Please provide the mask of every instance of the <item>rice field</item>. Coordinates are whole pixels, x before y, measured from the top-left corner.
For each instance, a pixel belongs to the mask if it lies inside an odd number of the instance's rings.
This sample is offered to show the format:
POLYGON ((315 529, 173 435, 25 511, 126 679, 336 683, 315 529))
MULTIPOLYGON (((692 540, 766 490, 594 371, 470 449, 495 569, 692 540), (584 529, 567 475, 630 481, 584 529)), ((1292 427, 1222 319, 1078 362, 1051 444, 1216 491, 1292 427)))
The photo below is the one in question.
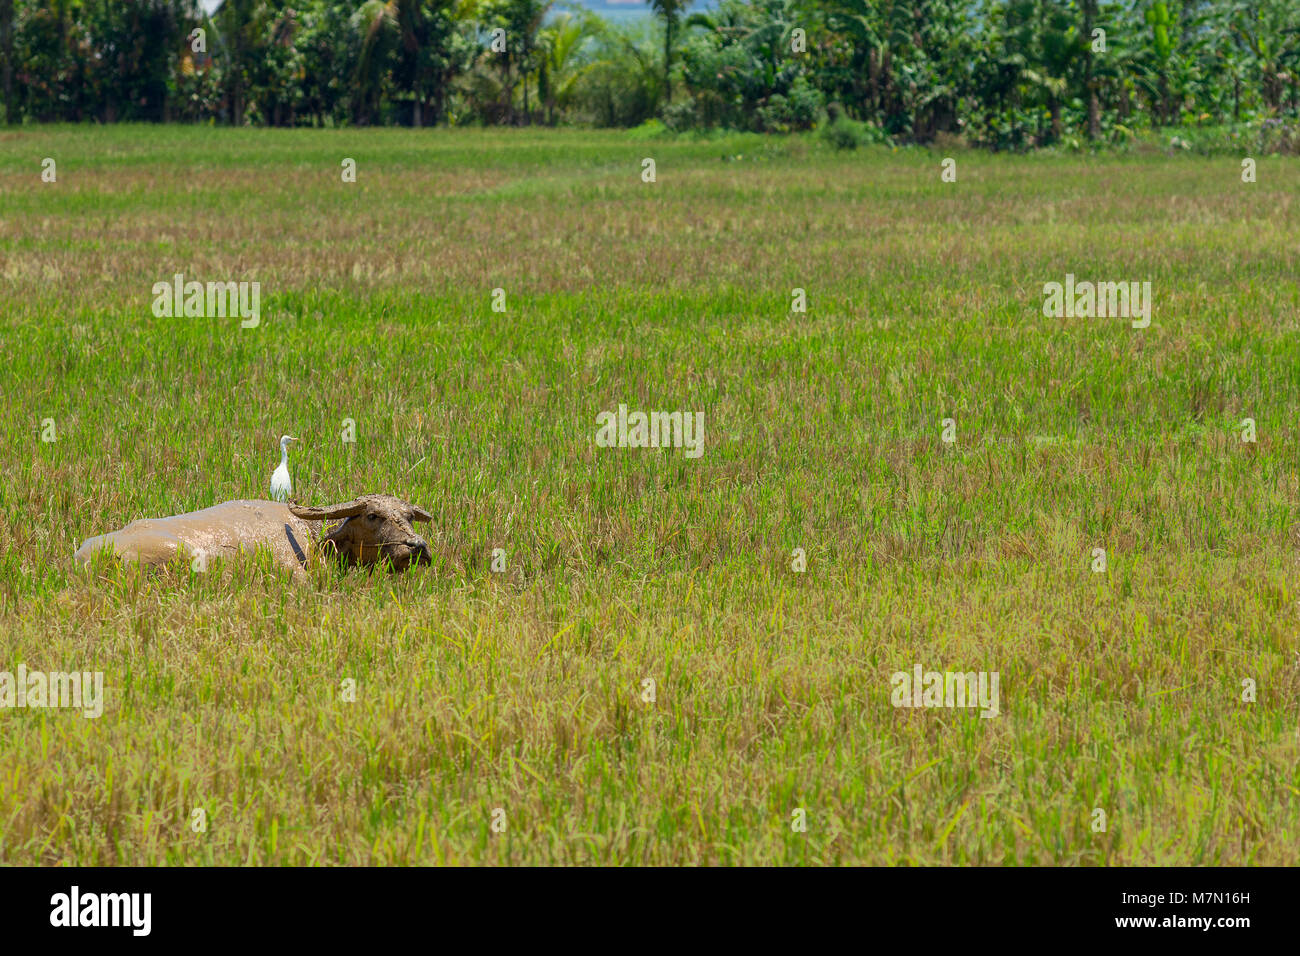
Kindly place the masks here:
POLYGON ((657 139, 621 132, 530 130, 267 130, 124 126, 24 128, 0 134, 0 529, 0 671, 102 671, 104 712, 0 706, 0 863, 27 865, 954 865, 1298 865, 1300 846, 1300 160, 1259 156, 1257 183, 1242 183, 1240 159, 1150 153, 1005 155, 879 148, 837 153, 814 137, 657 139), (318 506, 384 491, 427 509, 433 565, 400 575, 336 569, 298 585, 257 556, 207 569, 75 565, 80 541, 140 519, 266 496, 282 433, 302 439, 289 460, 298 499, 318 506), (702 413, 702 450, 602 447, 597 417, 620 409, 702 413), (1045 283, 1150 282, 1151 321, 1044 315, 1045 283), (259 320, 155 315, 153 286, 188 280, 259 283, 259 320), (997 716, 973 708, 896 706, 897 675, 922 671, 998 674, 997 716))

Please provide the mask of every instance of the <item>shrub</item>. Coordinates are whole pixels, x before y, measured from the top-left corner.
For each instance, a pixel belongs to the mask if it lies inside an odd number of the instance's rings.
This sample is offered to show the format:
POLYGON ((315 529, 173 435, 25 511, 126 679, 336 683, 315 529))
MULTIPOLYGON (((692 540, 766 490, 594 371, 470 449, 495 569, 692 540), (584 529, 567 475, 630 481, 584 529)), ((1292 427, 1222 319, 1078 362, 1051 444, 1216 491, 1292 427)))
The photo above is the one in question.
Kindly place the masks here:
POLYGON ((860 146, 883 141, 884 137, 878 129, 869 124, 853 120, 845 116, 840 117, 822 127, 820 134, 822 139, 837 149, 855 149, 860 146))
POLYGON ((700 122, 695 100, 691 96, 674 101, 663 109, 661 116, 663 125, 669 130, 679 132, 695 128, 700 122))
POLYGON ((657 118, 651 118, 628 131, 628 137, 634 140, 645 140, 657 138, 666 132, 666 125, 657 118))
POLYGON ((809 85, 804 76, 799 76, 792 82, 788 95, 774 94, 768 98, 767 103, 758 109, 760 130, 766 132, 785 132, 811 129, 816 123, 824 104, 824 96, 821 91, 809 85))

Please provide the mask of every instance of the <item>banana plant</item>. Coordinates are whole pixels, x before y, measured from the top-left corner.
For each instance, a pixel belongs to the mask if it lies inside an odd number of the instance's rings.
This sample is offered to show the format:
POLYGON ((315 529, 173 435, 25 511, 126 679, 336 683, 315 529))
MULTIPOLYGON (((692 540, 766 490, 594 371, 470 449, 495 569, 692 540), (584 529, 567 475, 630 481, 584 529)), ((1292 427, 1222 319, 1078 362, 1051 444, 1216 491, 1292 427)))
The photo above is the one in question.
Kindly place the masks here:
POLYGON ((1156 105, 1156 115, 1162 125, 1169 123, 1172 117, 1171 101, 1169 87, 1169 67, 1174 45, 1169 33, 1172 22, 1167 3, 1162 0, 1157 0, 1144 11, 1144 19, 1150 28, 1150 56, 1147 69, 1139 81, 1149 94, 1156 105))
POLYGON ((1297 64, 1300 59, 1300 12, 1293 3, 1266 0, 1255 3, 1238 2, 1232 14, 1231 29, 1253 56, 1260 81, 1260 90, 1266 109, 1270 112, 1279 111, 1288 79, 1295 89, 1297 64))

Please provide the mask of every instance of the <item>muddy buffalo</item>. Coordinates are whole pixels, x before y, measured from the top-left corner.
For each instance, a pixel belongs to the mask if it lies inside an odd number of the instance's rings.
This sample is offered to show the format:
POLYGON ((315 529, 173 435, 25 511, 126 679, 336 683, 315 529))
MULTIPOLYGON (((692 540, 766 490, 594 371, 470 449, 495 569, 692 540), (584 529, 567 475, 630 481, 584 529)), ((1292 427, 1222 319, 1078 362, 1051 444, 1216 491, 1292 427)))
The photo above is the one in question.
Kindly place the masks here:
POLYGON ((430 513, 391 495, 368 494, 344 503, 318 508, 269 501, 243 500, 227 502, 193 512, 168 517, 133 521, 121 530, 87 539, 74 557, 84 564, 99 550, 109 548, 122 560, 154 566, 169 563, 184 555, 205 560, 265 548, 281 566, 304 578, 309 563, 322 557, 350 565, 385 565, 398 572, 415 563, 430 561, 430 551, 424 539, 413 529, 413 522, 432 522, 430 513))

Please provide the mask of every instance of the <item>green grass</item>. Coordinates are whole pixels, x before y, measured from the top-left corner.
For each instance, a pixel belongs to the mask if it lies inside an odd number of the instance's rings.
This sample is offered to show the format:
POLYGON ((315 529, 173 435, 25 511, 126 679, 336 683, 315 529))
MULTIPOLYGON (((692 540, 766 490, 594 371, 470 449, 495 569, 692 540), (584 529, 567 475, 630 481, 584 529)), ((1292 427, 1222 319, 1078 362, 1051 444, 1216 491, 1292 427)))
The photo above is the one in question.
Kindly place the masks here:
POLYGON ((957 155, 958 183, 939 182, 940 153, 872 147, 839 154, 815 138, 640 141, 621 133, 525 131, 300 131, 69 127, 0 134, 1 384, 0 669, 103 670, 109 700, 98 721, 64 711, 0 710, 0 861, 21 864, 555 863, 1300 864, 1300 462, 1300 161, 1260 156, 1258 184, 1241 184, 1238 158, 957 155), (429 509, 435 566, 396 577, 337 571, 299 587, 256 560, 193 573, 73 566, 78 542, 132 521, 265 494, 283 432, 304 439, 291 461, 298 498, 318 505, 381 490, 429 509), (596 414, 618 406, 705 412, 705 455, 596 448, 596 414), (154 318, 151 285, 178 272, 197 280, 260 280, 263 321, 154 318), (1000 672, 1001 714, 892 708, 890 674, 925 669, 1000 672), (1042 284, 1081 278, 1152 281, 1154 321, 1044 318, 1042 284), (58 183, 39 182, 44 156, 57 159, 58 183), (794 287, 808 291, 808 314, 789 312, 794 287), (358 160, 358 183, 340 182, 342 158, 358 160), (489 571, 494 547, 507 549, 507 573, 489 571), (645 156, 657 159, 657 183, 640 181, 645 156), (791 832, 793 809, 807 810, 807 833, 791 832), (340 442, 344 418, 356 421, 357 444, 340 442), (1239 440, 1245 417, 1257 422, 1257 443, 1239 440), (43 419, 55 419, 58 442, 40 441, 43 419), (939 440, 944 418, 956 421, 956 444, 939 440), (489 308, 499 286, 509 312, 489 308))

